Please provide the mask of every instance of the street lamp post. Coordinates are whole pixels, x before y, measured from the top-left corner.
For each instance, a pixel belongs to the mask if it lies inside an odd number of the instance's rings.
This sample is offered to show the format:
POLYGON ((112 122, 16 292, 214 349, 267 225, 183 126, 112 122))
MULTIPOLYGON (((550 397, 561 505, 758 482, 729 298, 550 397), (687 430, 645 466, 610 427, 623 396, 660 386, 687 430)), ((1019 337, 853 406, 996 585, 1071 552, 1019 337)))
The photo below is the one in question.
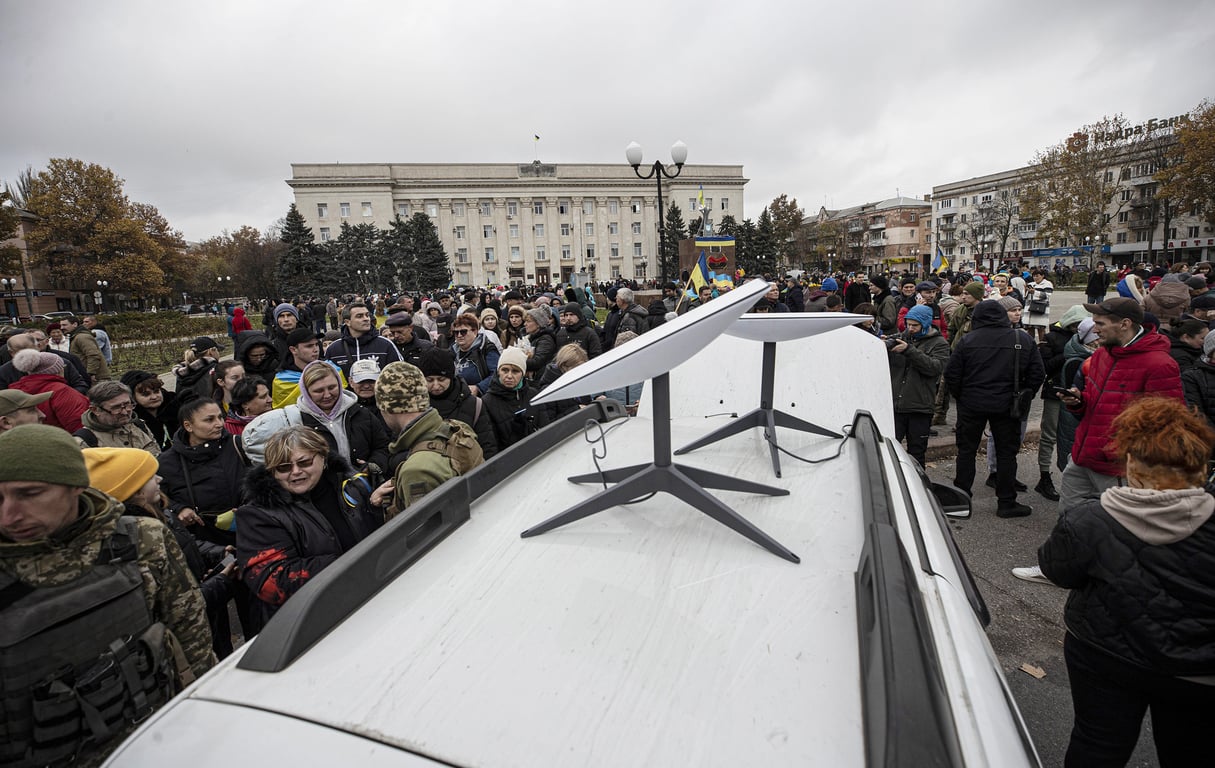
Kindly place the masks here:
POLYGON ((663 178, 673 179, 679 176, 686 161, 688 148, 683 142, 677 140, 671 148, 671 157, 676 169, 672 174, 661 161, 655 161, 648 174, 643 175, 640 170, 643 157, 642 147, 636 142, 631 142, 626 148, 626 158, 638 177, 644 180, 656 178, 660 250, 658 259, 661 282, 667 282, 669 264, 665 252, 665 214, 663 206, 662 183, 663 178))
POLYGON ((94 297, 97 311, 101 311, 103 307, 103 292, 109 285, 108 281, 104 280, 97 280, 96 283, 97 287, 97 291, 94 292, 94 297))
MULTIPOLYGON (((15 295, 17 282, 15 278, 0 278, 0 286, 2 286, 5 292, 12 292, 14 295, 14 309, 16 306, 16 297, 15 295)), ((14 311, 13 316, 15 317, 18 313, 14 311)))
POLYGON ((827 253, 828 263, 828 274, 829 276, 833 274, 833 261, 836 254, 833 250, 827 253))

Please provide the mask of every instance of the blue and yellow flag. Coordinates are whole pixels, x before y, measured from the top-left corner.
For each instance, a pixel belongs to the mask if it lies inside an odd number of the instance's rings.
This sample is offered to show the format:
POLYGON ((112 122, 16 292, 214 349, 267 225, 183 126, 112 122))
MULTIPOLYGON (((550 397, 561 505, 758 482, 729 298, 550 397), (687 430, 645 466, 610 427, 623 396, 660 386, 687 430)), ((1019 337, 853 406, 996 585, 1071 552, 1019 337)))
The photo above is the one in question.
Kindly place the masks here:
POLYGON ((703 185, 699 186, 698 199, 698 207, 701 211, 704 209, 705 201, 703 190, 703 185))
POLYGON ((949 263, 940 246, 936 247, 936 254, 932 264, 932 269, 934 272, 938 272, 949 269, 949 263))
POLYGON ((699 293, 700 288, 711 283, 710 273, 707 262, 706 252, 702 250, 698 260, 691 272, 691 281, 695 293, 699 293))

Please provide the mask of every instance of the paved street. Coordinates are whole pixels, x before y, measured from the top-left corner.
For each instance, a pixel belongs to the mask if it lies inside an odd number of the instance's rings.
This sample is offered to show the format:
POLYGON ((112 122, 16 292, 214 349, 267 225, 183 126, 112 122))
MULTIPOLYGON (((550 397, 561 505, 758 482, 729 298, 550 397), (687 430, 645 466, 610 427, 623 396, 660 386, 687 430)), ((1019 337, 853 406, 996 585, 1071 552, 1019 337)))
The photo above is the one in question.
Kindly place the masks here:
MULTIPOLYGON (((1020 581, 1010 574, 1011 567, 1036 564, 1036 550, 1052 530, 1057 514, 1055 504, 1033 492, 1038 476, 1036 461, 1036 423, 1041 410, 1039 405, 1031 415, 1029 434, 1034 442, 1025 446, 1018 457, 1019 479, 1031 488, 1019 498, 1034 508, 1034 515, 1021 519, 1000 519, 995 516, 996 501, 994 491, 982 483, 987 476, 982 453, 979 457, 972 519, 949 523, 993 617, 987 632, 1045 766, 1061 766, 1072 723, 1071 701, 1062 647, 1064 633, 1063 612, 1067 591, 1020 581), (1024 662, 1043 669, 1047 675, 1040 680, 1019 669, 1024 662)), ((928 473, 933 480, 950 481, 954 474, 952 451, 946 450, 952 441, 952 426, 937 427, 940 437, 933 439, 934 455, 950 454, 929 462, 928 473)), ((1158 766, 1150 737, 1150 723, 1146 724, 1130 766, 1158 766)), ((1051 314, 1056 320, 1068 308, 1085 301, 1081 291, 1056 292, 1051 314)), ((1057 486, 1059 479, 1057 470, 1052 472, 1057 486)))

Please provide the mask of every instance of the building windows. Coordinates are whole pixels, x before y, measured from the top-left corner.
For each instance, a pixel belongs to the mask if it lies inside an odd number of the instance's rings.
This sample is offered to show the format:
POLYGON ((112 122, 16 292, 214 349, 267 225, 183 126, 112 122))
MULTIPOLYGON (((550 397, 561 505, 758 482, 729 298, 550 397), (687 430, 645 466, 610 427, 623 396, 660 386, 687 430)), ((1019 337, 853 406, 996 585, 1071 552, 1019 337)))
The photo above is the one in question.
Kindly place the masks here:
POLYGON ((1122 202, 1126 202, 1132 199, 1134 194, 1133 190, 1127 189, 1121 190, 1121 196, 1120 198, 1122 202))
POLYGON ((1148 240, 1149 232, 1145 230, 1141 230, 1136 233, 1136 242, 1145 242, 1148 240))
POLYGON ((1121 169, 1120 180, 1125 181, 1129 180, 1131 177, 1131 169, 1128 167, 1121 169))
POLYGON ((1107 170, 1104 174, 1104 182, 1109 183, 1113 181, 1113 171, 1107 170))
POLYGON ((513 217, 518 215, 518 203, 513 201, 506 203, 507 213, 508 217, 513 217))
POLYGON ((397 203, 396 208, 397 215, 403 218, 408 217, 409 213, 409 207, 408 203, 397 203))
POLYGON ((496 277, 496 270, 486 270, 486 281, 491 284, 497 282, 496 277))
POLYGON ((572 260, 571 247, 568 245, 562 245, 561 248, 561 260, 563 261, 572 260))
POLYGON ((569 237, 571 232, 570 223, 562 223, 560 226, 560 232, 562 237, 569 237))
POLYGON ((612 259, 620 259, 620 249, 618 243, 610 243, 609 257, 612 259))
POLYGON ((720 201, 720 208, 723 212, 729 210, 729 199, 724 197, 720 201))
POLYGON ((618 222, 609 222, 608 227, 608 235, 615 235, 619 234, 619 226, 618 222))
POLYGON ((1123 211, 1118 213, 1118 223, 1127 223, 1129 220, 1130 211, 1123 211))
POLYGON ((534 226, 534 236, 537 238, 543 238, 545 235, 545 227, 544 223, 536 223, 534 226))
POLYGON ((321 227, 319 230, 320 238, 321 242, 326 242, 330 241, 331 237, 331 232, 330 228, 326 227, 321 227))
POLYGON ((590 236, 594 235, 594 222, 586 222, 584 226, 585 230, 585 235, 590 236))
POLYGON ((560 200, 558 203, 558 214, 562 216, 569 215, 571 207, 570 201, 566 200, 560 200))
POLYGON ((938 210, 945 209, 953 208, 954 199, 951 199, 944 200, 938 201, 938 210))
POLYGON ((633 199, 630 204, 631 212, 634 214, 640 214, 642 209, 642 202, 638 199, 633 199))
POLYGON ((619 265, 613 264, 610 269, 611 277, 613 279, 617 279, 621 277, 621 270, 619 265))
POLYGON ((454 227, 455 239, 460 240, 465 239, 466 235, 466 227, 462 225, 454 227))
POLYGON ((1191 226, 1187 228, 1187 238, 1197 238, 1199 235, 1199 226, 1191 226))
POLYGON ((510 253, 511 261, 514 262, 521 261, 521 250, 519 246, 510 246, 510 253))
POLYGON ((695 211, 699 210, 698 205, 698 200, 695 196, 688 199, 688 211, 695 211))
POLYGON ((961 215, 960 213, 960 223, 966 223, 967 219, 967 215, 966 213, 962 213, 961 215))
POLYGON ((362 217, 373 217, 372 202, 361 202, 362 217))
POLYGON ((327 203, 317 203, 317 218, 327 218, 327 203))
POLYGON ((1172 239, 1177 239, 1177 228, 1170 228, 1167 234, 1167 238, 1172 239))
POLYGON ((1127 232, 1117 232, 1116 235, 1116 244, 1125 244, 1127 241, 1127 232))
POLYGON ((454 216, 460 216, 462 217, 466 215, 466 206, 464 202, 452 202, 452 212, 454 216))
POLYGON ((491 224, 482 225, 483 233, 483 239, 491 239, 495 234, 495 227, 491 224))
POLYGON ((593 260, 595 256, 595 248, 594 244, 587 244, 585 251, 586 258, 589 260, 593 260))
POLYGON ((533 215, 544 215, 544 201, 533 201, 533 215))
POLYGON ((513 223, 509 225, 508 231, 510 239, 515 239, 519 238, 520 234, 519 225, 513 223))
POLYGON ((456 259, 457 263, 469 263, 469 256, 467 248, 458 248, 456 252, 456 259))
POLYGON ((594 200, 583 200, 582 206, 583 214, 586 215, 594 215, 594 200))
POLYGON ((340 215, 342 218, 346 218, 350 217, 351 211, 351 207, 349 202, 340 203, 340 215))
POLYGON ((538 261, 547 261, 546 249, 544 245, 540 245, 536 246, 535 253, 535 259, 538 261))
POLYGON ((641 222, 632 222, 632 235, 641 235, 641 222))
POLYGON ((993 198, 993 194, 984 194, 981 198, 981 202, 991 202, 993 198))
POLYGON ((481 216, 486 217, 492 215, 492 203, 487 201, 479 202, 479 211, 481 216))
POLYGON ((633 247, 633 255, 635 258, 639 258, 643 255, 642 248, 642 243, 638 242, 634 242, 633 247))
POLYGON ((484 250, 484 260, 487 262, 495 262, 495 251, 493 247, 486 247, 484 250))
POLYGON ((435 202, 428 202, 425 204, 425 208, 427 216, 434 218, 438 218, 438 204, 435 202))
POLYGON ((609 214, 613 215, 617 215, 619 212, 619 201, 614 199, 608 201, 608 208, 609 214))

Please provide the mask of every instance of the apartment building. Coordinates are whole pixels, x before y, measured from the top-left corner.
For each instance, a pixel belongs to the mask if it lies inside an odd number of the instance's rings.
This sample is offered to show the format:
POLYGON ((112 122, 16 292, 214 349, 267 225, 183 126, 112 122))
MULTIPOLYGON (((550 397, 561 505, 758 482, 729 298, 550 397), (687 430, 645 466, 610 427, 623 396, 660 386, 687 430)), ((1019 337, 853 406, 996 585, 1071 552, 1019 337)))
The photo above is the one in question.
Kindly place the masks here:
POLYGON ((932 204, 926 199, 901 196, 836 210, 821 208, 818 214, 802 220, 811 260, 830 269, 843 268, 850 270, 881 271, 906 268, 913 263, 923 263, 929 250, 932 209, 932 204))

